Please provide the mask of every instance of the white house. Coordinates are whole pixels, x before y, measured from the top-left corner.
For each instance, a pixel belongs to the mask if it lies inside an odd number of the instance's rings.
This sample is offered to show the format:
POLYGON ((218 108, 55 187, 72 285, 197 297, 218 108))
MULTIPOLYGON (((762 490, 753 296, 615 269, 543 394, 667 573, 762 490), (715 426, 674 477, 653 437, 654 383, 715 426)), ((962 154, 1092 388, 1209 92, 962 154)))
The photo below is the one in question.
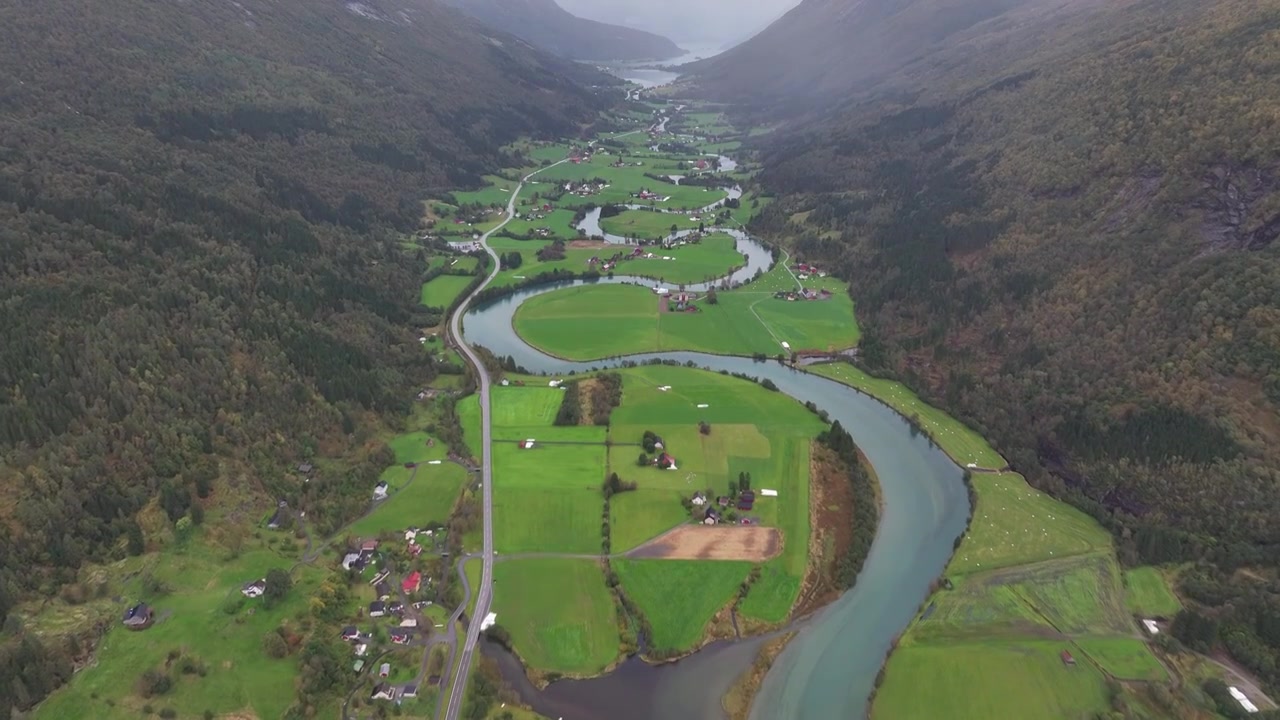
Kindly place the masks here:
POLYGON ((374 687, 370 699, 373 700, 393 700, 396 696, 395 688, 385 683, 380 683, 374 687))
POLYGON ((703 493, 699 492, 693 496, 691 501, 694 506, 700 507, 706 505, 707 501, 706 497, 703 493))
POLYGON ((265 592, 266 587, 265 578, 245 584, 242 588, 242 593, 245 597, 252 598, 257 598, 262 596, 265 592))
POLYGON ((354 652, 355 656, 362 657, 367 654, 368 649, 368 645, 365 643, 360 643, 355 647, 354 652))
POLYGON ((375 486, 373 493, 373 499, 376 501, 385 500, 388 496, 388 485, 384 480, 375 486))
POLYGON ((349 571, 354 566, 360 562, 361 557, 359 553, 349 552, 344 555, 342 563, 343 569, 349 571))
POLYGON ((1149 634, 1153 636, 1159 634, 1160 630, 1155 620, 1149 619, 1143 619, 1142 623, 1149 634))

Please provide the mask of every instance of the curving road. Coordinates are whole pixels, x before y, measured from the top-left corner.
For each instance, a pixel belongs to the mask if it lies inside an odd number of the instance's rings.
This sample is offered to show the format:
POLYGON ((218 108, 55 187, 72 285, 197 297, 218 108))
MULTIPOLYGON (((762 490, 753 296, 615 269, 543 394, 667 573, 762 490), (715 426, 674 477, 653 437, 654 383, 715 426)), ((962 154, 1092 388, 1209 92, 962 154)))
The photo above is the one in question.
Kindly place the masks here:
POLYGON ((489 613, 491 604, 494 555, 492 512, 492 443, 490 403, 490 379, 477 353, 465 340, 461 331, 461 322, 470 303, 496 276, 501 269, 497 253, 488 246, 487 242, 491 235, 505 227, 513 219, 516 202, 526 182, 539 172, 569 161, 563 159, 525 176, 513 191, 506 208, 506 219, 480 237, 480 245, 493 260, 493 268, 488 277, 459 306, 450 320, 449 332, 456 346, 476 371, 479 387, 480 408, 482 421, 482 449, 481 480, 483 500, 483 566, 474 613, 470 620, 445 709, 444 720, 457 720, 460 716, 475 649, 479 637, 481 620, 489 613))

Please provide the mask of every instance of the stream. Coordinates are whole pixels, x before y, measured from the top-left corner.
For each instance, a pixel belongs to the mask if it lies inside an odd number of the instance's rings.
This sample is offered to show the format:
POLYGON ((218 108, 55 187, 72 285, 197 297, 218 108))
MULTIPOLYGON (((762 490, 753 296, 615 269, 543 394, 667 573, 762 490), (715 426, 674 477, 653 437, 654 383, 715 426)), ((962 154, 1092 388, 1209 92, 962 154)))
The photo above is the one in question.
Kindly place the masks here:
MULTIPOLYGON (((801 402, 811 401, 843 424, 864 451, 879 476, 884 504, 875 542, 856 587, 806 621, 765 679, 752 710, 752 720, 825 720, 864 717, 874 681, 894 637, 906 627, 950 556, 954 539, 963 531, 969 508, 960 468, 891 408, 847 386, 770 361, 686 352, 663 352, 628 357, 639 362, 657 358, 771 379, 781 391, 801 402)), ((499 658, 505 678, 519 691, 523 701, 545 716, 570 720, 718 720, 724 716, 719 700, 737 676, 751 665, 762 639, 715 643, 679 662, 653 666, 631 658, 607 676, 588 680, 560 681, 539 692, 529 684, 517 660, 498 648, 487 646, 485 652, 499 658)), ((584 282, 572 281, 525 289, 472 310, 465 316, 465 337, 501 356, 509 355, 532 372, 564 373, 616 366, 620 359, 573 362, 550 357, 521 341, 511 325, 516 309, 528 298, 584 282)), ((772 262, 767 249, 744 235, 739 246, 758 246, 766 268, 772 262)), ((629 276, 599 281, 653 285, 652 281, 629 276)))

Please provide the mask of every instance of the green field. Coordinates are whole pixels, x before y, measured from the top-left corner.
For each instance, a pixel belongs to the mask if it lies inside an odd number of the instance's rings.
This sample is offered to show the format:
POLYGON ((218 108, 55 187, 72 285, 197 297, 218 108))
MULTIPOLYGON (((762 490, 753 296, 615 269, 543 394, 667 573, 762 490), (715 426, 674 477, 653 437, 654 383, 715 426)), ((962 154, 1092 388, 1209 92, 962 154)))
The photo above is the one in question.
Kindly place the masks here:
POLYGON ((654 248, 647 251, 655 254, 654 258, 639 258, 622 262, 617 267, 616 273, 653 278, 672 284, 688 284, 719 280, 729 275, 733 269, 746 265, 745 257, 736 250, 736 241, 727 235, 715 234, 706 237, 699 243, 680 246, 670 249, 654 248), (665 256, 673 259, 664 260, 665 256))
POLYGON ((753 487, 778 490, 777 498, 759 498, 751 513, 761 524, 781 528, 785 539, 782 555, 764 564, 762 575, 741 608, 744 615, 773 623, 785 619, 795 601, 806 566, 809 529, 808 463, 810 442, 823 428, 821 421, 794 400, 748 381, 699 370, 669 366, 647 366, 625 370, 623 402, 612 415, 610 466, 625 479, 637 481, 640 490, 615 497, 612 506, 613 552, 623 552, 663 532, 687 517, 678 501, 699 490, 723 495, 741 472, 751 473, 753 487), (677 471, 636 466, 637 443, 647 429, 663 437, 665 449, 677 459, 677 471), (698 429, 699 420, 710 423, 711 432, 704 436, 698 429))
POLYGON ((498 176, 485 176, 485 180, 488 185, 476 191, 456 191, 451 194, 459 205, 479 204, 486 206, 505 207, 517 183, 498 176))
POLYGON ((421 304, 428 307, 446 308, 452 304, 475 278, 472 276, 440 275, 423 285, 421 295, 421 304))
POLYGON ((591 269, 588 260, 602 252, 601 248, 567 248, 564 260, 541 261, 537 259, 538 251, 553 242, 549 240, 530 240, 524 241, 500 237, 491 237, 487 244, 499 254, 519 252, 523 261, 519 268, 503 268, 489 287, 503 287, 515 284, 544 272, 559 270, 566 270, 576 273, 581 273, 591 269))
POLYGON ((937 445, 962 467, 970 466, 988 469, 1003 469, 1007 463, 981 435, 940 410, 929 405, 903 385, 895 381, 872 377, 857 367, 842 362, 809 366, 807 370, 855 388, 885 403, 906 417, 915 421, 933 440, 937 445))
POLYGON ((1103 638, 1082 638, 1076 641, 1077 646, 1106 672, 1119 679, 1161 681, 1168 679, 1168 673, 1162 664, 1158 661, 1144 641, 1134 638, 1107 637, 1103 638))
POLYGON ((859 336, 850 299, 840 294, 827 301, 791 302, 774 298, 771 292, 740 290, 719 293, 717 305, 698 302, 700 313, 658 312, 658 298, 647 288, 627 285, 590 285, 563 289, 528 299, 516 312, 514 326, 523 339, 545 352, 568 359, 585 360, 646 352, 685 350, 744 355, 763 353, 772 356, 783 351, 781 342, 788 342, 793 350, 846 348, 856 344, 859 336))
POLYGON ((952 558, 948 571, 952 575, 991 570, 1054 558, 1060 558, 1110 549, 1112 539, 1094 520, 1083 513, 1030 487, 1021 476, 1013 473, 993 474, 978 473, 971 477, 979 499, 965 541, 952 558))
POLYGON ((603 670, 619 656, 620 639, 616 629, 617 617, 613 598, 598 563, 592 560, 526 559, 497 563, 494 572, 494 611, 498 616, 498 622, 510 632, 515 646, 526 664, 541 671, 581 675, 595 674, 603 670))
POLYGON ((401 531, 410 527, 422 528, 432 521, 445 524, 467 477, 466 470, 453 463, 444 463, 440 465, 419 465, 411 482, 396 491, 368 515, 352 524, 346 532, 361 537, 373 537, 382 532, 401 531))
POLYGON ((884 682, 876 695, 871 714, 872 720, 902 720, 908 718, 946 718, 950 720, 992 720, 996 718, 1016 718, 1020 720, 1057 720, 1090 718, 1109 706, 1102 674, 1081 657, 1073 668, 1064 665, 1058 653, 1069 648, 1066 643, 1034 640, 992 642, 950 644, 943 646, 901 645, 890 657, 884 682))
POLYGON ((493 423, 494 511, 495 545, 503 553, 530 552, 598 553, 601 545, 601 517, 603 499, 600 488, 606 474, 605 427, 554 427, 552 423, 564 391, 547 387, 510 387, 493 388, 493 423), (533 449, 521 449, 518 442, 530 438, 538 440, 533 449))
POLYGON ((55 720, 86 717, 88 707, 92 716, 109 720, 141 717, 143 704, 176 710, 179 717, 199 717, 207 710, 217 714, 280 718, 295 699, 296 660, 271 658, 263 651, 263 636, 283 623, 296 624, 298 617, 306 618, 307 599, 318 585, 323 573, 306 565, 293 575, 294 585, 284 602, 267 611, 258 600, 244 600, 239 592, 243 583, 263 577, 270 568, 288 568, 297 560, 290 544, 288 555, 259 548, 234 556, 205 545, 193 537, 188 548, 147 558, 155 576, 173 591, 155 597, 141 597, 137 579, 127 583, 124 600, 111 615, 110 628, 96 650, 94 663, 74 675, 70 683, 37 707, 34 717, 55 720), (144 700, 136 691, 141 674, 148 669, 163 669, 169 651, 179 651, 208 669, 205 676, 170 671, 174 686, 168 694, 144 700), (145 631, 131 632, 118 625, 119 611, 139 598, 148 601, 158 615, 155 624, 145 631), (239 608, 226 613, 224 607, 239 608))
POLYGON ((1168 582, 1158 568, 1150 567, 1141 567, 1125 571, 1123 576, 1126 589, 1128 606, 1131 612, 1148 617, 1161 617, 1170 618, 1176 615, 1183 607, 1171 590, 1168 582))
POLYGON ((643 239, 663 239, 670 236, 672 225, 679 230, 696 230, 699 226, 699 221, 685 215, 641 210, 626 210, 615 216, 602 219, 600 223, 603 230, 610 234, 643 239))
POLYGON ((540 214, 545 216, 541 219, 529 218, 514 219, 501 230, 502 234, 509 233, 518 237, 530 236, 536 231, 544 228, 550 230, 552 234, 548 239, 552 237, 569 240, 579 237, 580 233, 573 226, 575 212, 565 209, 554 209, 549 212, 545 212, 539 209, 540 205, 531 201, 528 206, 517 206, 517 213, 523 216, 531 214, 540 214))
POLYGON ((714 615, 731 601, 750 569, 750 562, 732 562, 668 560, 614 560, 613 566, 627 595, 638 605, 649 621, 653 636, 649 640, 653 649, 668 651, 689 651, 697 646, 714 615))
POLYGON ((687 163, 698 160, 696 156, 686 158, 637 152, 628 153, 627 162, 642 162, 642 166, 611 167, 619 158, 614 155, 596 154, 590 162, 579 164, 567 163, 549 168, 539 174, 532 185, 533 191, 545 190, 548 186, 561 185, 566 182, 581 183, 599 178, 607 182, 609 186, 594 195, 583 197, 566 194, 558 203, 565 207, 583 207, 590 205, 641 203, 664 209, 698 209, 718 202, 727 197, 726 191, 693 186, 678 186, 645 177, 645 173, 660 175, 688 173, 687 163), (633 195, 645 187, 669 199, 663 202, 638 201, 633 195))

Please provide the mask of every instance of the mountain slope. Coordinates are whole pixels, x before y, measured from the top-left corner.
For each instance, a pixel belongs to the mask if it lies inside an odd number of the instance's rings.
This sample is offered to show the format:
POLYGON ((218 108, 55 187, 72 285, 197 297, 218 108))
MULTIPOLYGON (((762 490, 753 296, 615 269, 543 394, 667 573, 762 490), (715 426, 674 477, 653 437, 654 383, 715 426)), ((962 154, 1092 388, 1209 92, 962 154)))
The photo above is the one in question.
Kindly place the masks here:
POLYGON ((728 101, 747 100, 754 104, 802 101, 806 103, 839 100, 852 91, 930 52, 955 34, 1019 8, 1063 4, 1057 0, 805 0, 754 37, 720 55, 684 67, 700 91, 728 101))
POLYGON ((598 61, 659 60, 678 56, 684 53, 675 43, 659 35, 626 27, 608 24, 575 16, 560 7, 555 0, 444 0, 450 4, 490 26, 512 34, 557 55, 575 60, 598 61))
MULTIPOLYGON (((580 84, 612 82, 600 73, 542 53, 434 3, 388 1, 249 0, 159 4, 142 0, 15 0, 0 11, 0 206, 0 577, 0 616, 37 589, 53 591, 87 561, 119 557, 138 510, 148 506, 171 524, 196 504, 239 503, 233 516, 251 520, 280 497, 297 505, 303 487, 283 469, 314 452, 351 460, 350 473, 307 500, 317 533, 326 532, 362 503, 384 453, 365 441, 380 417, 407 411, 414 389, 437 373, 417 342, 417 328, 438 321, 416 304, 424 266, 401 248, 403 233, 417 229, 427 193, 470 183, 504 165, 498 146, 521 135, 556 137, 574 133, 609 101, 580 84)), ((146 542, 153 547, 166 533, 149 524, 146 542)), ((27 681, 23 703, 43 695, 27 681)), ((14 699, 0 676, 0 700, 14 699)))
POLYGON ((766 186, 785 195, 754 229, 792 242, 798 257, 821 260, 850 281, 865 330, 861 362, 873 371, 898 376, 987 435, 1029 480, 1095 515, 1116 534, 1124 562, 1201 562, 1184 577, 1184 594, 1222 626, 1222 643, 1270 683, 1280 683, 1280 599, 1275 584, 1233 574, 1244 565, 1271 579, 1280 559, 1280 294, 1280 97, 1272 80, 1280 66, 1280 1, 1121 0, 1002 25, 974 26, 915 60, 888 68, 855 99, 832 104, 763 145, 766 186))

